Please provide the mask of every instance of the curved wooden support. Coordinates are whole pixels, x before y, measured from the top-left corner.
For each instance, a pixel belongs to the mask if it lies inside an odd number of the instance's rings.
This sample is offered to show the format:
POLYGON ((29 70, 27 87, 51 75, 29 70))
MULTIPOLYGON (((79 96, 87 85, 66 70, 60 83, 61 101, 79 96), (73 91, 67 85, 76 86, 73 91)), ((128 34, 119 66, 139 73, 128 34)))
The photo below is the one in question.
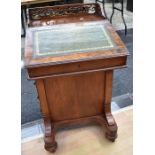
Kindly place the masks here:
POLYGON ((107 129, 105 135, 107 139, 113 142, 114 142, 117 137, 117 130, 118 128, 116 123, 111 113, 108 113, 105 115, 106 119, 106 127, 107 129))
POLYGON ((57 147, 57 144, 55 140, 54 131, 54 126, 51 121, 50 117, 50 113, 48 108, 48 104, 47 103, 45 90, 44 85, 44 81, 41 79, 37 80, 36 81, 36 85, 39 97, 41 109, 42 114, 44 122, 45 129, 44 138, 45 145, 44 146, 45 149, 50 152, 55 152, 57 147))
POLYGON ((113 71, 107 71, 105 77, 106 78, 105 83, 105 95, 104 108, 104 112, 103 112, 105 120, 106 120, 106 138, 113 142, 114 142, 117 137, 117 125, 113 116, 111 113, 111 105, 112 89, 112 85, 113 71))
POLYGON ((54 125, 52 125, 50 119, 48 118, 44 118, 45 131, 44 138, 45 145, 44 146, 47 151, 51 152, 55 152, 57 147, 57 144, 55 140, 54 131, 54 125))

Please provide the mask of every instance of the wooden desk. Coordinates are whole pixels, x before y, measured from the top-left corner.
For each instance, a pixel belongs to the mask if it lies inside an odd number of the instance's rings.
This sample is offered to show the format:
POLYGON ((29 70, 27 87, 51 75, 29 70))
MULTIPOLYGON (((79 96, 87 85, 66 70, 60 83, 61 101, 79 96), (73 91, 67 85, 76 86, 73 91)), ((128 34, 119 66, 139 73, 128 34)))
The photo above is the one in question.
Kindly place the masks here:
POLYGON ((104 126, 106 130, 106 137, 111 141, 115 141, 117 134, 117 125, 111 113, 112 80, 113 74, 113 70, 119 68, 126 67, 126 62, 128 53, 127 50, 117 34, 112 27, 108 20, 105 19, 102 15, 99 5, 95 3, 89 4, 79 4, 59 6, 39 8, 29 9, 29 28, 26 36, 25 59, 25 66, 28 71, 29 79, 35 80, 45 127, 45 134, 44 138, 45 144, 45 149, 51 152, 55 152, 57 145, 54 134, 57 128, 64 126, 76 124, 85 124, 91 122, 96 122, 104 126))

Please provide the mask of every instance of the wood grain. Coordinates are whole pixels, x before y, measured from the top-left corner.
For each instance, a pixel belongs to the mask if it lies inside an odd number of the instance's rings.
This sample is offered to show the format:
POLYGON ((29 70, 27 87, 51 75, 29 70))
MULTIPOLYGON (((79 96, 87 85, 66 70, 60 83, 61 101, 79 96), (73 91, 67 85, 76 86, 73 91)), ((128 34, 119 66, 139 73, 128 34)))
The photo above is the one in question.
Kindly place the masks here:
POLYGON ((83 74, 71 76, 48 78, 44 80, 45 82, 45 87, 47 95, 47 99, 49 104, 49 108, 51 112, 51 117, 54 122, 56 121, 73 119, 78 118, 102 114, 103 110, 104 92, 104 72, 101 72, 97 73, 93 73, 83 74))

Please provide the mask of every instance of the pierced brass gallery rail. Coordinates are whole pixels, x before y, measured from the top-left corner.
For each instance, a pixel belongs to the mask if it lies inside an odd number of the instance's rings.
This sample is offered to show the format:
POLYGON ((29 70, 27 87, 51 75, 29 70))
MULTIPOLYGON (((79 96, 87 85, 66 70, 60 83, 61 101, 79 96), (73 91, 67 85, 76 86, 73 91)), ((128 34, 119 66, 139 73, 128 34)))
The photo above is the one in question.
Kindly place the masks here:
POLYGON ((99 4, 95 3, 90 3, 88 4, 81 4, 73 5, 71 4, 58 6, 51 7, 53 6, 42 7, 34 8, 30 8, 28 11, 29 20, 40 20, 53 17, 57 17, 61 16, 59 17, 66 16, 74 16, 72 15, 78 16, 80 14, 91 14, 91 15, 93 14, 102 15, 102 13, 100 9, 99 4))

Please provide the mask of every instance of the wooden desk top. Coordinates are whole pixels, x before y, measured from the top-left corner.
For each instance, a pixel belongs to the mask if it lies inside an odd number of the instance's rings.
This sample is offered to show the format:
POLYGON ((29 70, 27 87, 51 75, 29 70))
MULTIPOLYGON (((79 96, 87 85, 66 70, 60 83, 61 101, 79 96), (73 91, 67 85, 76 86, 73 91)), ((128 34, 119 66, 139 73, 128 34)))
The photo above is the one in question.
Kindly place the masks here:
POLYGON ((86 23, 66 24, 51 26, 40 27, 36 29, 37 28, 33 28, 30 30, 33 36, 33 50, 33 58, 38 58, 50 56, 53 57, 57 56, 61 56, 71 54, 81 53, 97 51, 102 51, 106 49, 112 49, 116 46, 115 45, 112 39, 108 34, 106 31, 104 24, 99 22, 88 22, 86 23))
MULTIPOLYGON (((49 19, 45 18, 44 20, 37 19, 32 22, 30 27, 27 29, 25 51, 25 66, 28 68, 42 66, 59 64, 89 60, 109 58, 112 57, 125 56, 128 54, 127 50, 119 37, 112 27, 108 20, 98 14, 87 14, 71 15, 73 16, 68 15, 64 17, 62 16, 54 17, 49 19), (43 21, 41 27, 40 22, 43 21), (35 23, 39 22, 39 26, 35 23), (34 26, 35 24, 38 26, 34 26)), ((96 4, 85 4, 91 6, 98 5, 96 4)), ((81 6, 86 5, 84 4, 79 4, 81 6)), ((66 5, 71 7, 72 5, 66 5)), ((49 8, 55 8, 54 6, 49 8)), ((60 8, 64 6, 59 6, 60 8)), ((74 4, 76 7, 78 6, 74 4)))

